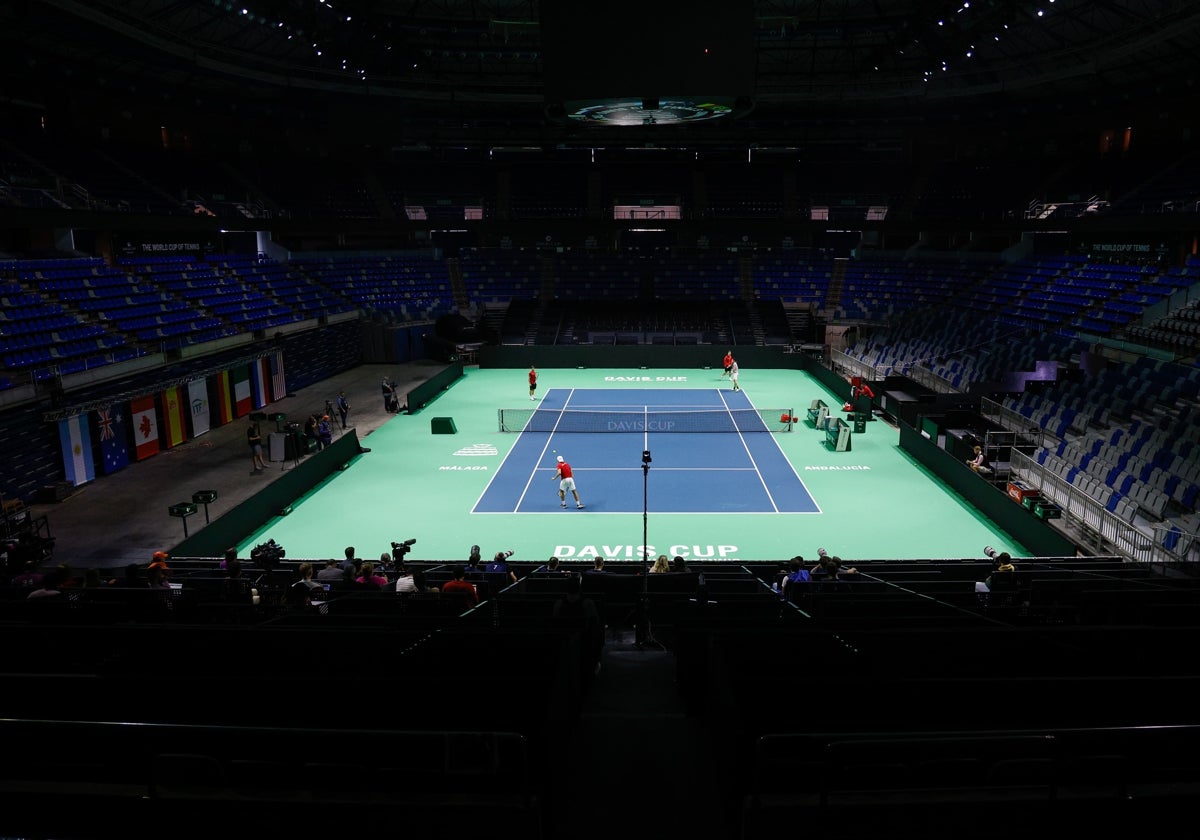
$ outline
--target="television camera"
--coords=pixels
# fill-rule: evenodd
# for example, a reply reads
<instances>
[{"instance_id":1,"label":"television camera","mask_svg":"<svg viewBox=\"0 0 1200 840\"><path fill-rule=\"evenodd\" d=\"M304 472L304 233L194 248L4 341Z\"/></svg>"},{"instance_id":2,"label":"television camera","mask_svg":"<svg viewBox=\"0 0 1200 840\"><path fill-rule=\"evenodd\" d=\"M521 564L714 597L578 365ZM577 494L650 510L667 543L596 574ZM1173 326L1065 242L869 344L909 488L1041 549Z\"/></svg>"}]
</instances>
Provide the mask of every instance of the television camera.
<instances>
[{"instance_id":1,"label":"television camera","mask_svg":"<svg viewBox=\"0 0 1200 840\"><path fill-rule=\"evenodd\" d=\"M251 549L250 558L254 565L267 571L271 571L286 554L285 549L271 538L266 542L255 546Z\"/></svg>"},{"instance_id":2,"label":"television camera","mask_svg":"<svg viewBox=\"0 0 1200 840\"><path fill-rule=\"evenodd\" d=\"M393 562L400 562L407 553L411 550L411 546L415 544L417 539L413 538L400 542L392 541L391 543Z\"/></svg>"}]
</instances>

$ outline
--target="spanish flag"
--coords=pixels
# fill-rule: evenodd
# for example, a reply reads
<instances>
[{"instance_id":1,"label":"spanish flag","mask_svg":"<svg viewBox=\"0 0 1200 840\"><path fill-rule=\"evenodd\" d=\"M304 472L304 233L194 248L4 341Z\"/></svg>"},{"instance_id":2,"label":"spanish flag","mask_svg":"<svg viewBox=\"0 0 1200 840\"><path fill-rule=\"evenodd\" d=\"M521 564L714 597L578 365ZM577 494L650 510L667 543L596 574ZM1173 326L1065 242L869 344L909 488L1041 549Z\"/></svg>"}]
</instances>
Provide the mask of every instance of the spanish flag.
<instances>
[{"instance_id":1,"label":"spanish flag","mask_svg":"<svg viewBox=\"0 0 1200 840\"><path fill-rule=\"evenodd\" d=\"M160 398L162 409L164 425L162 442L164 447L168 449L179 445L187 440L184 407L180 389L177 385L163 390Z\"/></svg>"},{"instance_id":2,"label":"spanish flag","mask_svg":"<svg viewBox=\"0 0 1200 840\"><path fill-rule=\"evenodd\" d=\"M230 377L229 371L221 371L208 379L209 395L209 405L211 409L212 426L221 426L233 421L234 415Z\"/></svg>"}]
</instances>

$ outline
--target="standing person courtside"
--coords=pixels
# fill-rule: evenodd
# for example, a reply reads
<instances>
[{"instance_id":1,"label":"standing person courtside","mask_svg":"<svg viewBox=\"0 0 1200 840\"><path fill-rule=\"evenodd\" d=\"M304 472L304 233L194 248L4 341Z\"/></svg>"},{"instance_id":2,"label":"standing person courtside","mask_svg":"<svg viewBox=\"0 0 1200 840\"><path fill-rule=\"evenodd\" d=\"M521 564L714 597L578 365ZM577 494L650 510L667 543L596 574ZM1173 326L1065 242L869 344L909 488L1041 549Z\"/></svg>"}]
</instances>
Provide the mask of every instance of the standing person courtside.
<instances>
[{"instance_id":1,"label":"standing person courtside","mask_svg":"<svg viewBox=\"0 0 1200 840\"><path fill-rule=\"evenodd\" d=\"M392 404L395 392L394 387L385 374L382 380L381 389L385 412L389 413L393 411Z\"/></svg>"},{"instance_id":2,"label":"standing person courtside","mask_svg":"<svg viewBox=\"0 0 1200 840\"><path fill-rule=\"evenodd\" d=\"M565 494L568 490L572 493L578 509L583 509L584 507L580 500L576 487L571 466L566 462L562 456L557 456L557 467L555 479L559 481L559 488L558 492L561 507L566 508Z\"/></svg>"},{"instance_id":3,"label":"standing person courtside","mask_svg":"<svg viewBox=\"0 0 1200 840\"><path fill-rule=\"evenodd\" d=\"M528 373L529 391L529 397L531 401L536 399L535 396L535 392L537 384L538 373L532 365Z\"/></svg>"},{"instance_id":4,"label":"standing person courtside","mask_svg":"<svg viewBox=\"0 0 1200 840\"><path fill-rule=\"evenodd\" d=\"M252 418L249 422L249 426L247 432L247 441L251 452L253 472L257 473L267 468L263 457L263 442L260 427L258 422Z\"/></svg>"},{"instance_id":5,"label":"standing person courtside","mask_svg":"<svg viewBox=\"0 0 1200 840\"><path fill-rule=\"evenodd\" d=\"M732 391L740 391L739 380L739 367L736 360L732 360L729 370L733 385Z\"/></svg>"},{"instance_id":6,"label":"standing person courtside","mask_svg":"<svg viewBox=\"0 0 1200 840\"><path fill-rule=\"evenodd\" d=\"M727 351L723 358L723 363L722 361L723 368L722 379L726 376L730 375L733 362L733 357L731 351Z\"/></svg>"},{"instance_id":7,"label":"standing person courtside","mask_svg":"<svg viewBox=\"0 0 1200 840\"><path fill-rule=\"evenodd\" d=\"M350 405L344 391L340 391L336 403L341 422L341 427L344 431L347 427L347 417L350 409Z\"/></svg>"}]
</instances>

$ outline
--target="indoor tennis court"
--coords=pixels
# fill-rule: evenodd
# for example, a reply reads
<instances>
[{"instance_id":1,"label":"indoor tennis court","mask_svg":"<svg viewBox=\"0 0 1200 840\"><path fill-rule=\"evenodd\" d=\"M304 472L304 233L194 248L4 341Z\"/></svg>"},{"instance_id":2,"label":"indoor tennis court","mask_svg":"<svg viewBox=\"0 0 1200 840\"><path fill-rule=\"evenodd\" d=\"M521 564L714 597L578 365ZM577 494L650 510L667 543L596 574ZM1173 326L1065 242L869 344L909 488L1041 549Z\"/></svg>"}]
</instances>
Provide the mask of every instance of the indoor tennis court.
<instances>
[{"instance_id":1,"label":"indoor tennis court","mask_svg":"<svg viewBox=\"0 0 1200 840\"><path fill-rule=\"evenodd\" d=\"M845 399L798 370L743 370L738 393L718 369L627 370L594 368L541 369L538 401L528 400L527 370L466 368L465 375L419 413L395 416L361 442L368 449L246 540L244 550L271 537L286 548L289 557L338 557L352 544L361 558L377 557L395 541L416 539L410 559L465 560L473 543L481 546L484 556L512 549L517 560L538 561L553 555L578 562L601 556L612 562L640 562L644 529L649 553L680 554L691 560L758 561L815 556L819 546L846 559L979 557L986 543L1019 555L1028 553L982 514L948 490L898 447L899 432L883 420L868 423L849 451L834 451L805 415L813 398L839 407ZM560 508L553 466L558 453L570 460L584 509ZM455 434L432 434L434 418L452 418ZM641 469L644 450L652 452L648 470ZM800 418L781 424L782 415Z\"/></svg>"}]
</instances>

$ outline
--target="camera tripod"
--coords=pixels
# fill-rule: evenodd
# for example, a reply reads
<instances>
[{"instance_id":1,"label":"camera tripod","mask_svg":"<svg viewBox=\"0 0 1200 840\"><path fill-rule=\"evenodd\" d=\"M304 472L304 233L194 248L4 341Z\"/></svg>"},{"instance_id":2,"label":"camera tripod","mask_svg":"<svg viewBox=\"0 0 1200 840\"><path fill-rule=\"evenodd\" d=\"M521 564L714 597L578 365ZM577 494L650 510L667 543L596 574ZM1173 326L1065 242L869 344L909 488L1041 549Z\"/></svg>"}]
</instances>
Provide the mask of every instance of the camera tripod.
<instances>
[{"instance_id":1,"label":"camera tripod","mask_svg":"<svg viewBox=\"0 0 1200 840\"><path fill-rule=\"evenodd\" d=\"M649 565L648 530L648 474L652 459L650 450L646 449L642 454L643 486L643 530L642 553L642 590L635 611L635 646L639 649L650 647L665 651L665 647L654 637L650 620L650 612L648 586Z\"/></svg>"}]
</instances>

